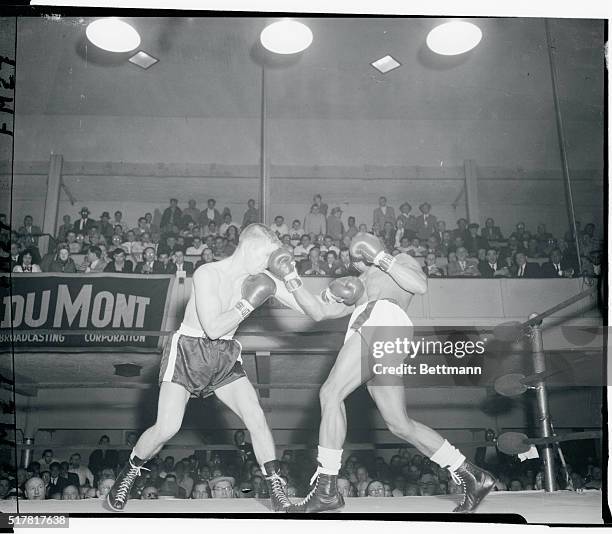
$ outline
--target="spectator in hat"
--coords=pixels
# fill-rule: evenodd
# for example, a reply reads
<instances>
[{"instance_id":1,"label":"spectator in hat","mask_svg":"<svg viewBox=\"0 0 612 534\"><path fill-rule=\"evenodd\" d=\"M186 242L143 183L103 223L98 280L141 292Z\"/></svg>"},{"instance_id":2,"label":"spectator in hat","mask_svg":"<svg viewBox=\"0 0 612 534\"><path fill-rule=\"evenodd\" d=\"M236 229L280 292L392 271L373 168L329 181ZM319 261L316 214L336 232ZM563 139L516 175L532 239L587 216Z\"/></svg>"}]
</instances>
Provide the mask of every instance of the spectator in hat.
<instances>
[{"instance_id":1,"label":"spectator in hat","mask_svg":"<svg viewBox=\"0 0 612 534\"><path fill-rule=\"evenodd\" d=\"M90 212L87 207L82 207L80 212L81 218L74 222L74 229L75 233L80 234L87 235L89 231L92 227L96 226L96 222L88 217Z\"/></svg>"},{"instance_id":2,"label":"spectator in hat","mask_svg":"<svg viewBox=\"0 0 612 534\"><path fill-rule=\"evenodd\" d=\"M410 213L412 210L412 206L407 202L403 202L399 208L400 212L397 218L396 224L401 220L404 228L408 227L411 221L410 217Z\"/></svg>"},{"instance_id":3,"label":"spectator in hat","mask_svg":"<svg viewBox=\"0 0 612 534\"><path fill-rule=\"evenodd\" d=\"M111 261L104 267L104 272L117 273L133 273L133 265L131 261L126 258L126 253L124 249L120 248L116 248L110 253Z\"/></svg>"},{"instance_id":4,"label":"spectator in hat","mask_svg":"<svg viewBox=\"0 0 612 534\"><path fill-rule=\"evenodd\" d=\"M378 201L379 205L375 209L373 213L373 228L377 228L382 229L386 221L390 222L395 226L396 219L394 209L390 206L387 205L387 197L381 196Z\"/></svg>"},{"instance_id":5,"label":"spectator in hat","mask_svg":"<svg viewBox=\"0 0 612 534\"><path fill-rule=\"evenodd\" d=\"M108 211L104 211L100 216L100 220L98 224L98 230L100 234L104 237L107 243L110 243L111 238L113 234L113 226L110 222L110 215Z\"/></svg>"},{"instance_id":6,"label":"spectator in hat","mask_svg":"<svg viewBox=\"0 0 612 534\"><path fill-rule=\"evenodd\" d=\"M341 240L344 233L344 226L341 219L343 213L340 207L334 207L331 212L331 213L327 218L327 234L331 236L334 242L338 244Z\"/></svg>"},{"instance_id":7,"label":"spectator in hat","mask_svg":"<svg viewBox=\"0 0 612 534\"><path fill-rule=\"evenodd\" d=\"M415 223L416 227L415 229L418 238L422 240L426 240L437 231L437 218L430 213L431 209L431 206L427 201L419 206L421 213L416 219Z\"/></svg>"}]
</instances>

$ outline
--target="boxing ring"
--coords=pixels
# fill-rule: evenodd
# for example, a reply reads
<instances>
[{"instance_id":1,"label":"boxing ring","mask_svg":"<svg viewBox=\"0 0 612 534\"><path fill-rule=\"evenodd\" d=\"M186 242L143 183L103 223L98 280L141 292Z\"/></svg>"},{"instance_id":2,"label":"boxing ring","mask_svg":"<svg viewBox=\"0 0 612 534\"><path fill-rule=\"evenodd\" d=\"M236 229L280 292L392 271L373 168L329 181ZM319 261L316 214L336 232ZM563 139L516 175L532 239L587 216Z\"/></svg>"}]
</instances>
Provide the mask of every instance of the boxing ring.
<instances>
[{"instance_id":1,"label":"boxing ring","mask_svg":"<svg viewBox=\"0 0 612 534\"><path fill-rule=\"evenodd\" d=\"M598 490L587 490L581 493L566 491L547 492L543 491L492 492L479 507L477 514L486 514L488 521L495 522L494 516L500 514L519 514L527 523L576 524L602 524L602 492ZM199 516L273 514L268 500L244 499L213 499L193 500L162 498L154 501L140 500L130 500L126 509L126 514L175 514ZM390 498L345 498L346 506L336 514L325 514L325 520L343 514L368 514L372 520L374 514L385 514L406 515L405 520L411 520L411 514L430 514L443 521L446 515L453 516L452 512L459 495L443 495ZM101 500L88 499L79 501L62 501L58 500L36 501L19 500L19 513L80 514L106 515L112 513L103 508ZM275 517L286 518L286 514L274 514ZM300 515L293 515L289 517L299 519Z\"/></svg>"},{"instance_id":2,"label":"boxing ring","mask_svg":"<svg viewBox=\"0 0 612 534\"><path fill-rule=\"evenodd\" d=\"M602 516L606 507L604 494L600 490L570 491L556 489L555 474L555 444L564 441L602 438L602 432L596 431L556 435L552 426L548 406L546 381L554 372L546 369L545 355L542 338L542 321L556 312L590 297L589 307L597 306L596 288L590 288L575 295L539 314L533 314L524 322L503 323L491 329L490 335L502 339L529 339L529 351L533 368L524 373L512 373L501 376L495 381L494 388L499 395L514 397L522 395L530 389L534 391L539 427L538 436L531 438L521 433L507 432L498 437L496 444L500 451L513 455L528 451L534 444L540 447L544 476L544 491L494 491L486 498L477 510L477 514L483 514L492 522L498 514L516 514L529 523L572 524L603 524ZM268 501L247 498L190 500L163 497L153 503L141 500L130 500L126 511L127 515L176 514L198 517L235 515L272 514ZM410 520L412 514L441 516L450 515L460 495L442 495L392 498L346 498L346 506L337 514L395 514L406 514L406 520ZM32 501L19 498L19 502L3 501L0 510L5 512L18 511L22 513L65 513L73 515L106 515L112 513L103 507L101 500L93 499L67 502L59 500ZM321 384L285 384L253 383L257 389L293 388L298 389L317 389ZM146 332L147 335L167 336L172 331ZM31 451L35 446L25 443L20 449ZM492 442L473 442L477 446L491 446ZM217 449L224 449L224 446L208 446ZM287 331L286 335L297 335ZM112 445L118 449L126 447ZM276 516L287 517L281 513Z\"/></svg>"}]
</instances>

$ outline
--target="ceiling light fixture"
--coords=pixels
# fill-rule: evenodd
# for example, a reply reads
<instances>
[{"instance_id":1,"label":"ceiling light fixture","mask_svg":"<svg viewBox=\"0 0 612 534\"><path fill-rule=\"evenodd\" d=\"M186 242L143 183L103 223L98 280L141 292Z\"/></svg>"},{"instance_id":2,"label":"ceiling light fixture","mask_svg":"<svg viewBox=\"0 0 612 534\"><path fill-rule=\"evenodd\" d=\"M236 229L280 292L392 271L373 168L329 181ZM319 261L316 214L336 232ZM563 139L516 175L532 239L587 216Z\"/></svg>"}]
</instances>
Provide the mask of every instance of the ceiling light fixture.
<instances>
[{"instance_id":1,"label":"ceiling light fixture","mask_svg":"<svg viewBox=\"0 0 612 534\"><path fill-rule=\"evenodd\" d=\"M141 41L140 36L136 30L129 24L115 17L97 19L89 24L86 29L86 36L91 43L100 48L109 52L120 53L130 52L138 47Z\"/></svg>"},{"instance_id":2,"label":"ceiling light fixture","mask_svg":"<svg viewBox=\"0 0 612 534\"><path fill-rule=\"evenodd\" d=\"M279 54L294 54L302 51L309 47L313 40L313 34L309 27L302 23L292 20L283 20L271 24L262 30L260 37L261 44L269 51Z\"/></svg>"},{"instance_id":3,"label":"ceiling light fixture","mask_svg":"<svg viewBox=\"0 0 612 534\"><path fill-rule=\"evenodd\" d=\"M401 64L390 55L387 55L371 63L372 66L382 73L385 74L401 66Z\"/></svg>"},{"instance_id":4,"label":"ceiling light fixture","mask_svg":"<svg viewBox=\"0 0 612 534\"><path fill-rule=\"evenodd\" d=\"M427 36L426 41L428 47L434 52L441 55L457 55L462 54L476 47L482 39L482 32L479 27L472 23L461 21L452 21L440 25L432 29Z\"/></svg>"}]
</instances>

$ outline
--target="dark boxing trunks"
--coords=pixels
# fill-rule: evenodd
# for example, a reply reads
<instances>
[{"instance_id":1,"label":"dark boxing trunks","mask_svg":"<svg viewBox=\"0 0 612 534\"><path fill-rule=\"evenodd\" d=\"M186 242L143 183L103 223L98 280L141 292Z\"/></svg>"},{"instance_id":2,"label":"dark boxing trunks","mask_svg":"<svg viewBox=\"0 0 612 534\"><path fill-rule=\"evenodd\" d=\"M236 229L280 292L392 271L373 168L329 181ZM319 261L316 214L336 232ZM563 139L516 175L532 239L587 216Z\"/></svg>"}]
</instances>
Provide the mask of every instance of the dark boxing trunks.
<instances>
[{"instance_id":1,"label":"dark boxing trunks","mask_svg":"<svg viewBox=\"0 0 612 534\"><path fill-rule=\"evenodd\" d=\"M240 378L246 376L241 361L241 347L239 342L233 339L218 339L214 340L198 335L188 335L183 332L196 333L182 327L167 340L162 356L159 377L159 383L170 382L183 386L192 396L204 398L212 394L215 390Z\"/></svg>"}]
</instances>

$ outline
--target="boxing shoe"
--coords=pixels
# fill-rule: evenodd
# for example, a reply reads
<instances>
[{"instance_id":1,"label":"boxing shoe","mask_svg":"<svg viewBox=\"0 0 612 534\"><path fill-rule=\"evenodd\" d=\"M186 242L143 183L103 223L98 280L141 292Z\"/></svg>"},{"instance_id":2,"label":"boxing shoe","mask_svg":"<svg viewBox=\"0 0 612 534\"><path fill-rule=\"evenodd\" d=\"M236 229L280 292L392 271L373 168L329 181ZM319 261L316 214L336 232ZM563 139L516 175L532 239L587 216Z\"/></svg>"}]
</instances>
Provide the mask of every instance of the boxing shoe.
<instances>
[{"instance_id":1,"label":"boxing shoe","mask_svg":"<svg viewBox=\"0 0 612 534\"><path fill-rule=\"evenodd\" d=\"M318 473L314 485L306 497L300 502L294 505L291 505L287 511L289 513L309 513L336 512L344 506L344 499L337 489L337 475L331 475Z\"/></svg>"},{"instance_id":2,"label":"boxing shoe","mask_svg":"<svg viewBox=\"0 0 612 534\"><path fill-rule=\"evenodd\" d=\"M280 474L280 462L277 460L273 460L268 462L264 463L264 477L266 481L272 505L272 509L276 512L282 511L286 511L291 505L286 493L286 483Z\"/></svg>"},{"instance_id":3,"label":"boxing shoe","mask_svg":"<svg viewBox=\"0 0 612 534\"><path fill-rule=\"evenodd\" d=\"M465 513L470 513L474 512L481 502L493 488L496 482L495 478L488 472L476 466L465 460L455 472L451 472L452 479L463 488L463 500L452 512Z\"/></svg>"},{"instance_id":4,"label":"boxing shoe","mask_svg":"<svg viewBox=\"0 0 612 534\"><path fill-rule=\"evenodd\" d=\"M135 480L140 475L142 470L149 470L143 467L145 461L133 456L128 462L117 477L106 499L106 504L112 511L121 512L125 507Z\"/></svg>"}]
</instances>

